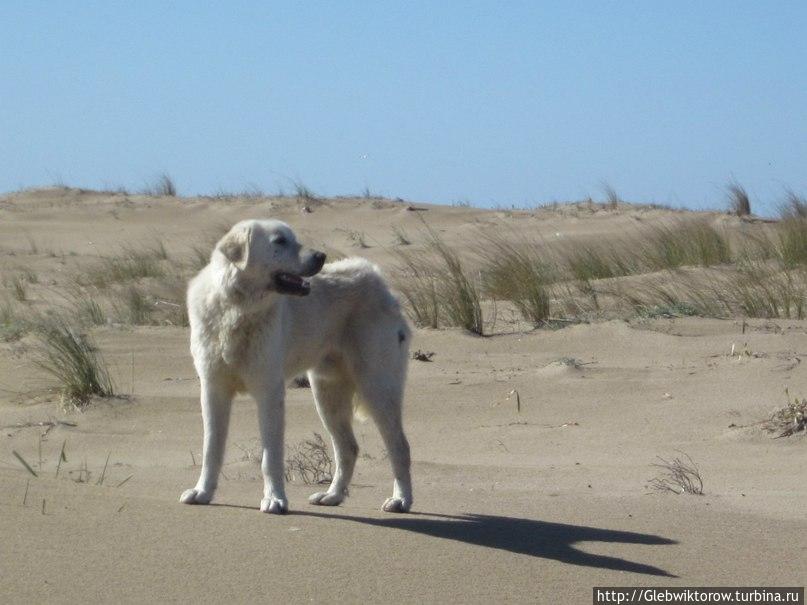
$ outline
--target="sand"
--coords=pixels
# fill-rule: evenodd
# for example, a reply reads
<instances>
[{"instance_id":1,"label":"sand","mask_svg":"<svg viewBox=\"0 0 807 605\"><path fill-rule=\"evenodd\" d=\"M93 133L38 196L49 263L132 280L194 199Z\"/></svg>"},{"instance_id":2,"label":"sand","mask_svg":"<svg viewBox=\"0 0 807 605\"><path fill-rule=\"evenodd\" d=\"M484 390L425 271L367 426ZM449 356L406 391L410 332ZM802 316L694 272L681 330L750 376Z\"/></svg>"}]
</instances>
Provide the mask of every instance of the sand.
<instances>
[{"instance_id":1,"label":"sand","mask_svg":"<svg viewBox=\"0 0 807 605\"><path fill-rule=\"evenodd\" d=\"M246 397L235 402L224 473L214 505L190 507L177 503L180 492L196 482L202 445L198 390L183 326L104 326L91 331L127 399L97 400L83 412L62 410L53 380L36 367L32 336L0 345L0 600L5 603L58 602L326 602L476 603L489 602L590 603L592 586L804 585L807 578L807 522L804 437L773 439L758 424L785 401L784 389L807 395L805 320L718 320L689 318L597 321L556 330L529 330L525 324L504 324L490 337L475 337L458 329L416 330L414 348L435 352L431 362L411 361L405 408L406 429L413 449L414 513L397 517L378 510L391 489L390 470L373 424L356 424L361 453L349 500L337 508L309 506L305 497L319 488L294 482L288 486L291 514L280 517L260 514L260 471L253 457L258 437L254 404ZM106 251L122 245L145 246L159 235L174 259L189 255L191 246L205 244L216 229L241 218L271 216L289 221L308 244L334 252L363 255L393 270L393 224L417 240L421 215L450 242L464 247L479 227L504 222L516 231L558 238L600 237L667 217L664 210L583 213L491 211L379 200L341 199L305 204L296 200L157 199L53 189L0 197L0 269L5 277L27 268L39 274L25 304L37 311L56 303L71 276ZM659 455L668 459L681 450L696 460L704 481L703 496L661 494L647 487ZM287 395L287 441L293 444L322 430L308 389L294 388ZM11 451L20 453L39 476L27 472ZM356 248L354 232L361 232L368 248ZM55 472L63 443L67 459Z\"/></svg>"}]
</instances>

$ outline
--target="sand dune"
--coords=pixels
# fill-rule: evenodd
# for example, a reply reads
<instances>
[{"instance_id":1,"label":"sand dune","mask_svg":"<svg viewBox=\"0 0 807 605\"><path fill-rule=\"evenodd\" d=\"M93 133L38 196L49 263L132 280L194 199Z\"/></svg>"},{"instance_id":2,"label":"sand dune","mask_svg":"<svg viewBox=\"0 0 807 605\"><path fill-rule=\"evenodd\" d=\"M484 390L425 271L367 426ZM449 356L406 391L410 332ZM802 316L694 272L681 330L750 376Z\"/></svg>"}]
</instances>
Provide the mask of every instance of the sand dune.
<instances>
[{"instance_id":1,"label":"sand dune","mask_svg":"<svg viewBox=\"0 0 807 605\"><path fill-rule=\"evenodd\" d=\"M589 602L594 585L804 585L807 578L807 532L804 436L774 439L758 424L785 402L784 390L807 395L804 319L605 318L560 329L529 329L524 323L499 323L492 336L477 338L457 328L416 330L414 348L435 353L431 362L411 361L404 417L413 452L414 514L393 517L378 511L391 486L382 444L371 422L355 426L362 453L349 500L335 510L309 506L305 498L317 488L293 482L289 487L291 513L283 518L259 514L260 471L253 457L258 435L253 402L239 397L234 407L225 470L214 507L185 507L176 502L181 491L195 482L202 445L197 383L187 348L188 329L177 325L135 326L113 321L91 330L125 399L96 400L82 412L63 410L53 380L36 367L33 334L0 343L0 593L2 602L170 601L291 602ZM600 238L674 218L676 213L650 208L590 212L546 209L535 212L490 211L381 200L337 199L308 204L295 199L202 199L145 198L57 189L8 195L0 200L0 265L5 279L28 269L38 276L16 307L35 314L60 303L72 279L110 249L148 246L161 237L170 259L191 258L194 246L208 246L217 229L242 218L272 216L289 221L311 246L368 257L393 272L396 225L417 240L422 217L450 243L465 249L478 226L505 224L515 232L551 239ZM705 483L703 496L661 494L647 487L659 455L668 458L683 450L697 463ZM292 444L322 430L307 388L288 389L287 440ZM709 219L742 228L734 219L711 214ZM12 452L25 458L38 477L29 474ZM58 460L63 443L67 461Z\"/></svg>"}]
</instances>

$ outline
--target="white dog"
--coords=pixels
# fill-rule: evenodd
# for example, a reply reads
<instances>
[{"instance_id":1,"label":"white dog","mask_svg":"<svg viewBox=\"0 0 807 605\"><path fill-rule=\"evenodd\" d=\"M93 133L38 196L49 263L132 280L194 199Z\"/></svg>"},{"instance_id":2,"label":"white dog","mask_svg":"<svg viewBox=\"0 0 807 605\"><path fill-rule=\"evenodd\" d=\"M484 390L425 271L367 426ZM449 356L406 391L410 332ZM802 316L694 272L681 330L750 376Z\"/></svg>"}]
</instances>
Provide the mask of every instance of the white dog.
<instances>
[{"instance_id":1,"label":"white dog","mask_svg":"<svg viewBox=\"0 0 807 605\"><path fill-rule=\"evenodd\" d=\"M303 255L291 227L277 220L252 220L239 222L218 242L208 265L189 283L188 296L192 356L200 379L204 435L202 472L196 486L181 493L181 503L206 505L213 497L222 464L232 398L236 392L249 392L257 402L262 449L263 498L259 510L270 513L285 513L289 509L284 487L284 400L286 379L307 370L319 415L332 440L337 465L328 491L313 494L308 501L320 505L337 505L345 499L359 449L351 426L355 407L373 417L388 450L394 477L393 496L384 502L383 511L408 512L412 503L409 445L402 429L402 401L411 333L398 305L375 265L363 259L353 258L325 265L325 254L311 251Z\"/></svg>"}]
</instances>

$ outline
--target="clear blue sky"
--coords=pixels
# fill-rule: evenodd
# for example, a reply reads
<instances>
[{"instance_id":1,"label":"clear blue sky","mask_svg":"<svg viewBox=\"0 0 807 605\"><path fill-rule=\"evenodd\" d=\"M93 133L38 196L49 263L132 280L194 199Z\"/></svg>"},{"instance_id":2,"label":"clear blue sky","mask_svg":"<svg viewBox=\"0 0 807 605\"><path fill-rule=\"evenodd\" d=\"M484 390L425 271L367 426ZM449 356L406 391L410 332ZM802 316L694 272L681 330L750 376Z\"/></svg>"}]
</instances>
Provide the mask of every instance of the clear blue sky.
<instances>
[{"instance_id":1,"label":"clear blue sky","mask_svg":"<svg viewBox=\"0 0 807 605\"><path fill-rule=\"evenodd\" d=\"M663 202L697 208L722 205L724 184L733 177L747 187L757 212L774 209L786 186L807 194L807 1L496 2L317 2L75 1L6 0L0 4L0 191L63 182L73 186L138 188L164 170L174 177L181 195L243 189L253 184L270 192L296 178L320 194L374 193L440 203L467 201L476 205L528 205L602 195L601 182L608 181L626 200Z\"/></svg>"}]
</instances>

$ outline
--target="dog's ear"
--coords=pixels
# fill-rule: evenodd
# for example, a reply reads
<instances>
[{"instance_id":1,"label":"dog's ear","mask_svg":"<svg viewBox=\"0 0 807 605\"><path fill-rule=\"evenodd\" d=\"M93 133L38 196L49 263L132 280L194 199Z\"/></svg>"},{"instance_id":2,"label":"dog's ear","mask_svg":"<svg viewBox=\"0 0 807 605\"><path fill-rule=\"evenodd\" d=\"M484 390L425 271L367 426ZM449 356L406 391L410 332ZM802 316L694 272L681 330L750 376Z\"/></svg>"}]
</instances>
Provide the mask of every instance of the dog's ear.
<instances>
[{"instance_id":1,"label":"dog's ear","mask_svg":"<svg viewBox=\"0 0 807 605\"><path fill-rule=\"evenodd\" d=\"M217 249L232 263L242 270L248 266L252 236L252 231L251 227L246 227L241 229L234 229L229 232L221 239L217 245Z\"/></svg>"}]
</instances>

